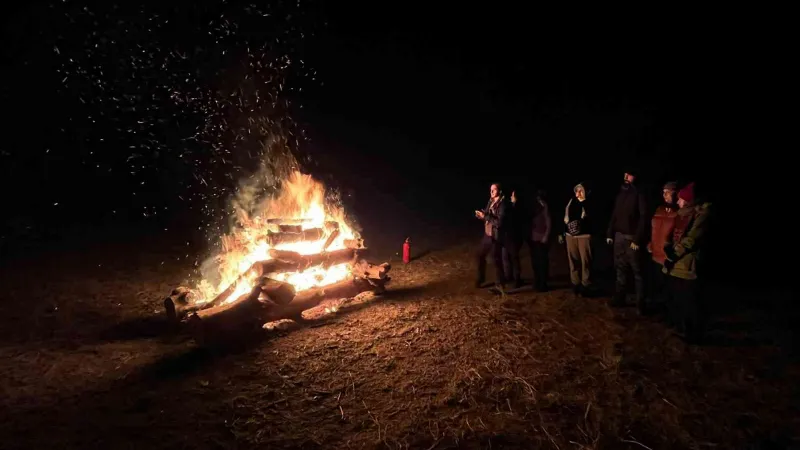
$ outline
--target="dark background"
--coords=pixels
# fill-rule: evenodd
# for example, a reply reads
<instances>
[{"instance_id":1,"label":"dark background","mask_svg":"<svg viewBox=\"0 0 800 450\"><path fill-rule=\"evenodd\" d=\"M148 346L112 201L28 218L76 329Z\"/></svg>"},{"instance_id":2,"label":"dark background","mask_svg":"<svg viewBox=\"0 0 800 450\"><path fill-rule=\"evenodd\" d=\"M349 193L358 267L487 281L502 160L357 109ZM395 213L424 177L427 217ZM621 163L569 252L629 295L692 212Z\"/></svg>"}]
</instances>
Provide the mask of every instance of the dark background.
<instances>
[{"instance_id":1,"label":"dark background","mask_svg":"<svg viewBox=\"0 0 800 450\"><path fill-rule=\"evenodd\" d=\"M282 96L292 103L282 109L309 138L295 141L305 168L338 190L365 230L385 245L399 245L406 235L430 239L480 232L471 212L485 203L489 183L497 180L530 192L537 187L546 188L555 211L561 209L578 181L589 181L594 199L608 212L626 166L639 166L641 186L656 200L663 182L696 180L702 195L714 203L716 214L712 245L717 277L761 284L787 281L786 248L773 240L777 215L787 215L779 187L791 170L774 137L783 122L766 104L782 95L777 82L782 77L769 21L748 13L727 21L716 11L552 11L533 6L386 4L273 2L268 15L246 12L247 2L208 2L202 6L183 1L121 6L99 2L36 2L9 10L4 25L2 98L6 115L0 158L4 207L2 249L7 259L52 247L152 236L166 231L187 237L197 254L207 252L209 231L219 230L228 196L254 166L253 142L220 132L218 142L185 140L211 115L166 103L168 88L188 93L196 85L234 93L242 79L236 68L260 42L279 42L258 57L275 61L286 55L305 64L292 72ZM156 61L172 48L178 51L165 72ZM225 124L244 121L241 110ZM236 38L225 33L236 22ZM136 66L129 57L142 54Z\"/></svg>"}]
</instances>

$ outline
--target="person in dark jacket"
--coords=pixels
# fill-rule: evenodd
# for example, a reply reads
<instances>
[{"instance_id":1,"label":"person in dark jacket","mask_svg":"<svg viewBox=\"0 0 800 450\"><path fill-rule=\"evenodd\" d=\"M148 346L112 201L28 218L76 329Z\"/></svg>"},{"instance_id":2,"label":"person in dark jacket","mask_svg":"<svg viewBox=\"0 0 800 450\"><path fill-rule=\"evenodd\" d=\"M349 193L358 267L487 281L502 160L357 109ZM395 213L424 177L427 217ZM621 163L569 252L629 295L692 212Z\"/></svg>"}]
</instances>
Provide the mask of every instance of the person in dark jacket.
<instances>
[{"instance_id":1,"label":"person in dark jacket","mask_svg":"<svg viewBox=\"0 0 800 450\"><path fill-rule=\"evenodd\" d=\"M536 197L533 208L533 214L531 222L531 234L530 247L532 263L535 278L534 287L535 291L544 292L549 290L548 284L549 274L549 253L550 239L552 228L552 223L548 205L545 198L545 194L543 190L539 190Z\"/></svg>"},{"instance_id":2,"label":"person in dark jacket","mask_svg":"<svg viewBox=\"0 0 800 450\"><path fill-rule=\"evenodd\" d=\"M590 202L587 200L588 192L583 184L579 184L574 187L575 197L568 202L563 219L563 230L559 237L559 243L564 243L564 236L566 236L566 241L570 273L570 278L575 294L580 295L590 293L592 285L591 272L592 262L591 225L593 218L593 213L590 206Z\"/></svg>"},{"instance_id":3,"label":"person in dark jacket","mask_svg":"<svg viewBox=\"0 0 800 450\"><path fill-rule=\"evenodd\" d=\"M530 233L531 229L531 219L527 205L519 200L519 192L515 190L511 192L509 221L511 227L509 244L504 246L504 261L505 275L507 280L513 280L515 289L522 286L520 258L520 251L524 243L531 247Z\"/></svg>"},{"instance_id":4,"label":"person in dark jacket","mask_svg":"<svg viewBox=\"0 0 800 450\"><path fill-rule=\"evenodd\" d=\"M626 290L628 283L628 271L632 272L635 287L636 303L642 313L645 308L645 288L642 273L642 259L640 251L640 247L647 244L646 227L648 216L645 197L635 184L636 172L632 169L628 169L624 174L623 183L616 197L606 236L606 240L609 245L613 244L614 264L616 271L616 279L615 292L611 302L611 306L623 306L625 302Z\"/></svg>"},{"instance_id":5,"label":"person in dark jacket","mask_svg":"<svg viewBox=\"0 0 800 450\"><path fill-rule=\"evenodd\" d=\"M475 211L475 216L484 222L484 232L477 256L478 262L478 271L476 283L476 287L482 287L485 281L486 263L486 257L491 254L494 262L496 275L495 290L503 294L506 281L503 264L503 248L511 243L511 229L509 221L509 205L502 193L500 183L493 183L490 187L490 198L485 209Z\"/></svg>"}]
</instances>

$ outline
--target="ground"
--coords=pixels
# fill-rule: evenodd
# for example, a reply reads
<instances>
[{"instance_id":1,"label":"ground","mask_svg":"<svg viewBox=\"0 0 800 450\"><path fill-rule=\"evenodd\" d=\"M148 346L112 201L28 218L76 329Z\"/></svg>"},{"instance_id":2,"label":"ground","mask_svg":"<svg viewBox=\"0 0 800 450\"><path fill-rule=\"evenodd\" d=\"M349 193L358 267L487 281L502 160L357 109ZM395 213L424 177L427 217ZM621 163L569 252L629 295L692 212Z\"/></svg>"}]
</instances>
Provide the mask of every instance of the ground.
<instances>
[{"instance_id":1,"label":"ground","mask_svg":"<svg viewBox=\"0 0 800 450\"><path fill-rule=\"evenodd\" d=\"M391 290L386 296L360 298L304 324L274 329L228 347L200 348L187 336L167 329L160 299L187 276L190 266L183 247L139 242L67 255L54 255L15 262L2 270L3 295L0 334L0 435L4 448L488 448L732 448L785 448L798 445L798 364L780 322L767 313L728 313L717 322L717 341L701 347L686 346L655 319L639 318L631 309L611 310L603 300L576 297L562 284L547 294L523 292L501 298L473 287L474 263L469 244L430 252L407 266L394 264ZM564 276L555 250L556 278Z\"/></svg>"}]
</instances>

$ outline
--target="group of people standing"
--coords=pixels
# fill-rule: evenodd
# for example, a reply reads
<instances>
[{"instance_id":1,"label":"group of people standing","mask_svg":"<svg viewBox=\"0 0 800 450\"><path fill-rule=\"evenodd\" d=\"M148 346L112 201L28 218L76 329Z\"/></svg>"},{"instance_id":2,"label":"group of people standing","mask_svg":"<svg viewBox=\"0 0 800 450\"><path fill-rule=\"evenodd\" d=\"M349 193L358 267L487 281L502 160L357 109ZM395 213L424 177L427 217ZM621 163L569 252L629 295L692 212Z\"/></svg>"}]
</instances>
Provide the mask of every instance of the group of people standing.
<instances>
[{"instance_id":1,"label":"group of people standing","mask_svg":"<svg viewBox=\"0 0 800 450\"><path fill-rule=\"evenodd\" d=\"M699 291L698 266L702 265L700 255L708 222L709 203L695 201L694 182L680 187L674 182L666 183L662 189L663 203L650 213L645 195L636 184L636 172L629 168L624 174L605 233L605 242L612 247L616 277L614 291L609 303L613 307L625 306L629 288L633 288L635 302L641 315L649 315L663 310L668 323L689 341L698 343L703 336L706 314ZM574 197L567 202L563 214L551 212L543 191L538 191L531 205L521 202L515 190L506 196L497 182L490 186L490 200L484 209L475 211L476 217L484 222L484 234L478 254L477 287L490 287L495 293L505 293L507 286L522 287L520 253L523 244L528 246L534 274L534 290L548 291L550 237L555 234L560 244L566 244L571 286L576 295L590 297L597 295L592 274L593 258L593 237L597 236L597 213L590 198L591 193L582 182L573 187ZM496 274L496 283L486 283L486 259L490 254L493 258Z\"/></svg>"}]
</instances>

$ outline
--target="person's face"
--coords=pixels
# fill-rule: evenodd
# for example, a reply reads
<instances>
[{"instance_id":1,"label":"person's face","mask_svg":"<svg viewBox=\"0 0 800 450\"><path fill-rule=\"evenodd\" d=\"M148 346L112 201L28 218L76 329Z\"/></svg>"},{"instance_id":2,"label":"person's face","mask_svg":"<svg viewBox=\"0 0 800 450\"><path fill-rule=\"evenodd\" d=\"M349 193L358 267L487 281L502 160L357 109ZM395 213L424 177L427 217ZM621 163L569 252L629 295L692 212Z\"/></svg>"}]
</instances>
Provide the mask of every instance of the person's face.
<instances>
[{"instance_id":1,"label":"person's face","mask_svg":"<svg viewBox=\"0 0 800 450\"><path fill-rule=\"evenodd\" d=\"M492 184L490 188L490 198L495 199L499 197L500 191L498 186L494 184Z\"/></svg>"},{"instance_id":2,"label":"person's face","mask_svg":"<svg viewBox=\"0 0 800 450\"><path fill-rule=\"evenodd\" d=\"M514 205L517 201L516 193L512 191L511 195L511 201Z\"/></svg>"},{"instance_id":3,"label":"person's face","mask_svg":"<svg viewBox=\"0 0 800 450\"><path fill-rule=\"evenodd\" d=\"M674 204L676 199L676 191L671 189L663 189L662 195L665 202L665 203L670 204Z\"/></svg>"},{"instance_id":4,"label":"person's face","mask_svg":"<svg viewBox=\"0 0 800 450\"><path fill-rule=\"evenodd\" d=\"M687 206L688 204L689 203L685 200L681 198L679 198L677 202L679 208L683 208Z\"/></svg>"},{"instance_id":5,"label":"person's face","mask_svg":"<svg viewBox=\"0 0 800 450\"><path fill-rule=\"evenodd\" d=\"M625 173L624 176L624 183L627 184L633 184L633 181L634 183L636 177L635 176L628 173Z\"/></svg>"},{"instance_id":6,"label":"person's face","mask_svg":"<svg viewBox=\"0 0 800 450\"><path fill-rule=\"evenodd\" d=\"M585 192L583 188L578 188L577 190L576 188L575 194L576 198L581 201L585 199Z\"/></svg>"}]
</instances>

